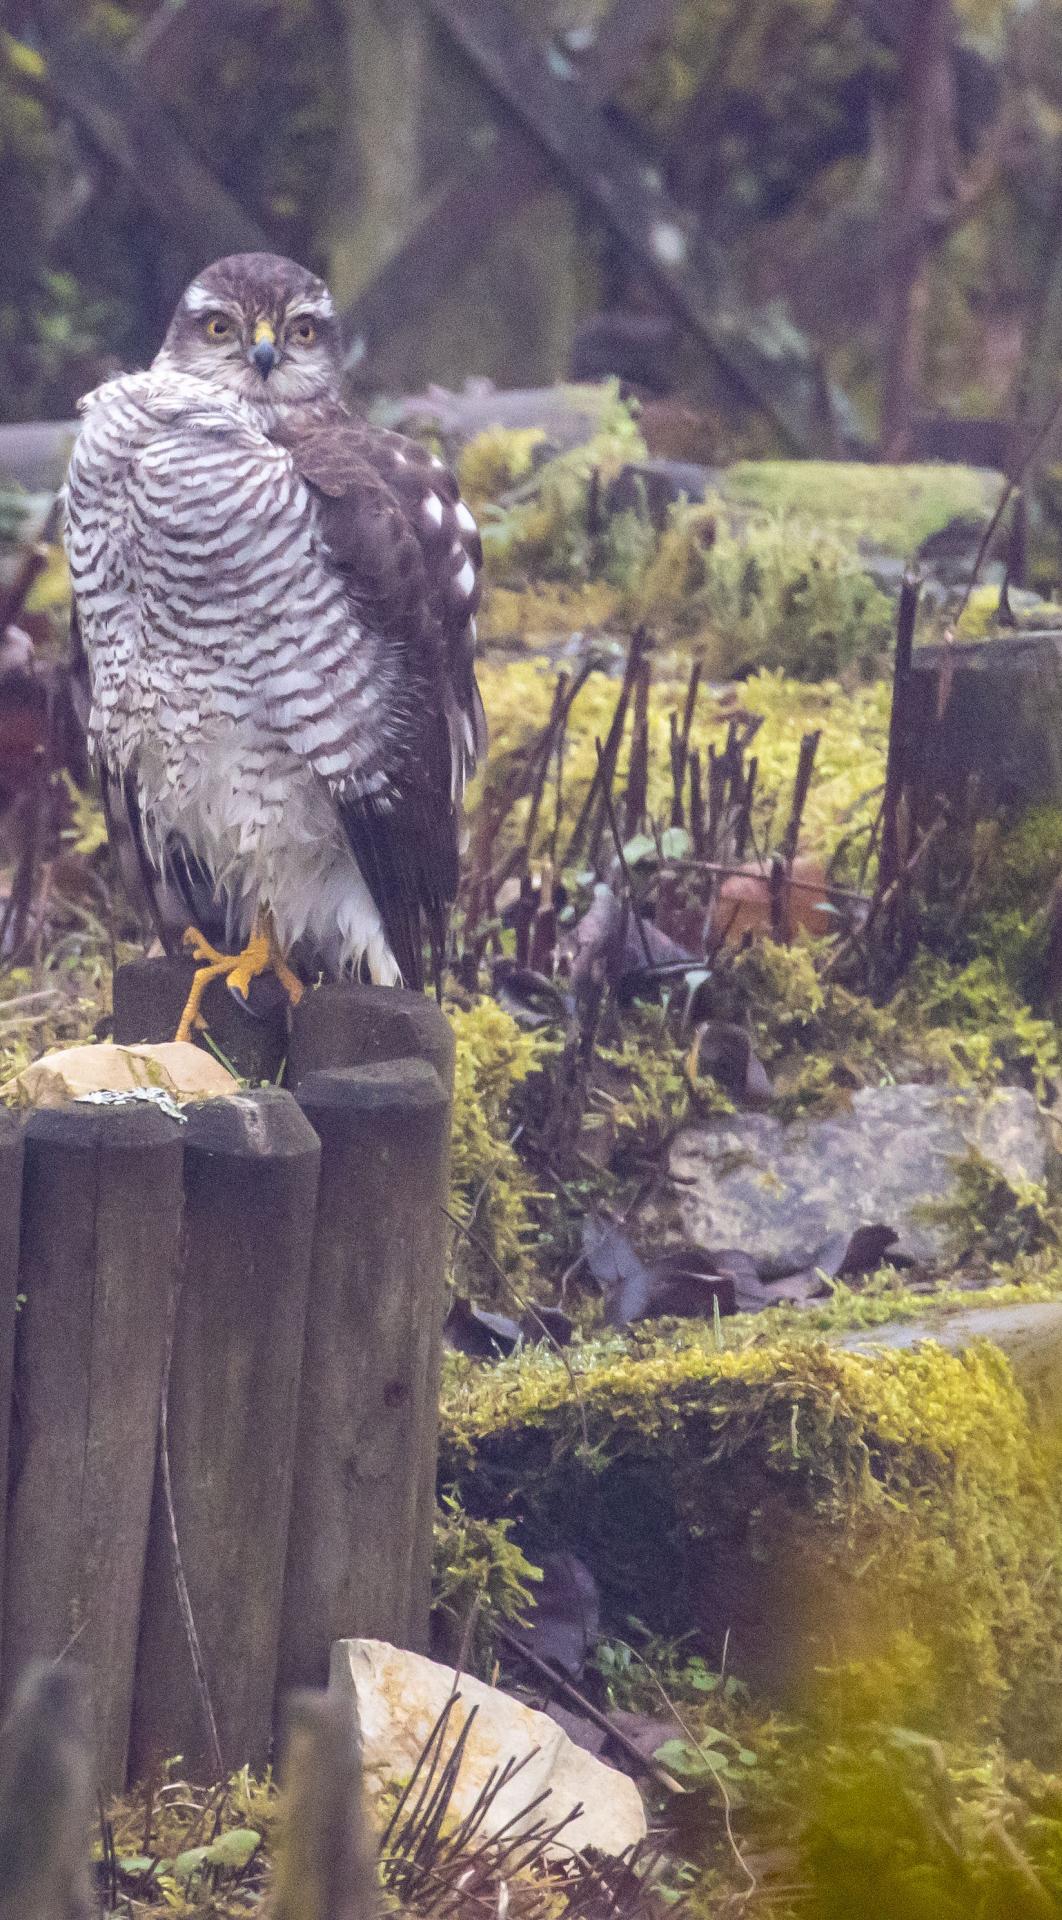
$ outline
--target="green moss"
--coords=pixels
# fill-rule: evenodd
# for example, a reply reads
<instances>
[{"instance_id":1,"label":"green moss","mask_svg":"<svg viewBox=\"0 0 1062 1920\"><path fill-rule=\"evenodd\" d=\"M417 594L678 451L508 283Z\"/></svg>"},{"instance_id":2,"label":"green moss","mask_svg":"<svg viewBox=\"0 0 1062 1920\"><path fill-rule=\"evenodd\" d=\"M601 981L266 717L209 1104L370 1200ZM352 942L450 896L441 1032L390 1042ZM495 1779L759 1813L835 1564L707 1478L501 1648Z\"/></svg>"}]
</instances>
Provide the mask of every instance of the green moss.
<instances>
[{"instance_id":1,"label":"green moss","mask_svg":"<svg viewBox=\"0 0 1062 1920\"><path fill-rule=\"evenodd\" d=\"M471 1656L473 1671L488 1665L492 1633L498 1622L522 1623L533 1600L533 1585L542 1579L542 1570L530 1563L511 1537L513 1522L505 1519L490 1521L467 1514L457 1496L445 1495L435 1512L432 1608L456 1659L463 1646L466 1667Z\"/></svg>"},{"instance_id":2,"label":"green moss","mask_svg":"<svg viewBox=\"0 0 1062 1920\"><path fill-rule=\"evenodd\" d=\"M476 510L527 477L532 470L535 454L546 443L546 434L542 428L508 429L497 427L485 431L468 444L461 453L457 469L461 490L471 506Z\"/></svg>"},{"instance_id":3,"label":"green moss","mask_svg":"<svg viewBox=\"0 0 1062 1920\"><path fill-rule=\"evenodd\" d=\"M777 517L732 529L718 503L674 509L652 558L628 592L628 617L653 623L663 620L702 651L713 678L727 678L740 668L780 668L802 679L823 679L853 665L871 666L887 647L893 622L892 604L868 576L852 549L830 532Z\"/></svg>"},{"instance_id":4,"label":"green moss","mask_svg":"<svg viewBox=\"0 0 1062 1920\"><path fill-rule=\"evenodd\" d=\"M940 464L896 466L814 461L746 461L734 465L723 475L723 494L728 504L786 517L835 531L850 546L862 545L889 552L900 558L911 557L928 537L956 519L987 520L997 502L1001 482L997 473L970 467Z\"/></svg>"},{"instance_id":5,"label":"green moss","mask_svg":"<svg viewBox=\"0 0 1062 1920\"><path fill-rule=\"evenodd\" d=\"M495 1296L499 1286L498 1268L517 1281L526 1272L530 1201L535 1189L510 1140L513 1123L510 1104L516 1090L535 1067L541 1043L526 1032L494 1001L486 997L469 1008L449 1008L456 1041L456 1056L452 1146L452 1202L455 1214L471 1228L475 1238L463 1235L454 1255L463 1288Z\"/></svg>"},{"instance_id":6,"label":"green moss","mask_svg":"<svg viewBox=\"0 0 1062 1920\"><path fill-rule=\"evenodd\" d=\"M956 1263L975 1253L989 1261L1011 1262L1023 1254L1034 1254L1059 1246L1059 1218L1044 1184L1027 1180L1012 1181L973 1147L954 1166L954 1190L948 1198L925 1203L919 1210L922 1218L946 1230L951 1257Z\"/></svg>"},{"instance_id":7,"label":"green moss","mask_svg":"<svg viewBox=\"0 0 1062 1920\"><path fill-rule=\"evenodd\" d=\"M545 462L516 489L506 505L484 503L479 516L485 554L491 575L498 580L529 568L548 578L581 579L616 563L612 547L597 551L598 534L591 522L590 503L591 485L606 486L628 462L644 459L646 452L632 408L620 398L618 386L614 382L591 439ZM487 449L475 441L464 456L465 467L476 476L500 436L492 434ZM511 447L515 436L502 436Z\"/></svg>"},{"instance_id":8,"label":"green moss","mask_svg":"<svg viewBox=\"0 0 1062 1920\"><path fill-rule=\"evenodd\" d=\"M1062 1540L1048 1456L1005 1359L986 1344L955 1356L934 1345L863 1354L784 1336L758 1346L719 1349L702 1329L646 1339L633 1348L607 1341L574 1351L567 1367L539 1351L487 1370L456 1367L446 1390L443 1424L443 1479L457 1484L472 1511L519 1516L525 1549L571 1545L594 1565L613 1619L634 1613L656 1631L698 1629L709 1660L729 1627L735 1666L808 1698L820 1693L824 1667L849 1673L908 1648L901 1670L918 1678L900 1704L911 1724L996 1727L1005 1721L1030 1741L1038 1734L1036 1694L1057 1681L1059 1608L1052 1572Z\"/></svg>"},{"instance_id":9,"label":"green moss","mask_svg":"<svg viewBox=\"0 0 1062 1920\"><path fill-rule=\"evenodd\" d=\"M1016 1080L1031 1088L1040 1100L1048 1098L1062 1066L1055 1023L1035 1015L1007 979L1001 967L986 955L959 969L930 954L921 954L915 961L893 1006L898 1020L917 1021L938 1047L950 1057L953 1077L987 1083L1002 1079Z\"/></svg>"}]
</instances>

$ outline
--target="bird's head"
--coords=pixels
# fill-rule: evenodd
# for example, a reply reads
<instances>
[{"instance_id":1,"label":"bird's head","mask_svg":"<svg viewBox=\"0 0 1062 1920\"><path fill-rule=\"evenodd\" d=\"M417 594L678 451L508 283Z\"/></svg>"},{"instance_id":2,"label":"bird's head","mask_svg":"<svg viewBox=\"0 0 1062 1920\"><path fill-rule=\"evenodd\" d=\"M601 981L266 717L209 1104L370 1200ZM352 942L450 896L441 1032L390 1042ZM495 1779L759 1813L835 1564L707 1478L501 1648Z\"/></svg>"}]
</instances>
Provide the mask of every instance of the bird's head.
<instances>
[{"instance_id":1,"label":"bird's head","mask_svg":"<svg viewBox=\"0 0 1062 1920\"><path fill-rule=\"evenodd\" d=\"M199 273L181 297L155 364L191 374L248 402L274 410L336 397L340 390L341 360L339 332L332 298L324 283L297 263L273 254L251 253L224 258Z\"/></svg>"}]
</instances>

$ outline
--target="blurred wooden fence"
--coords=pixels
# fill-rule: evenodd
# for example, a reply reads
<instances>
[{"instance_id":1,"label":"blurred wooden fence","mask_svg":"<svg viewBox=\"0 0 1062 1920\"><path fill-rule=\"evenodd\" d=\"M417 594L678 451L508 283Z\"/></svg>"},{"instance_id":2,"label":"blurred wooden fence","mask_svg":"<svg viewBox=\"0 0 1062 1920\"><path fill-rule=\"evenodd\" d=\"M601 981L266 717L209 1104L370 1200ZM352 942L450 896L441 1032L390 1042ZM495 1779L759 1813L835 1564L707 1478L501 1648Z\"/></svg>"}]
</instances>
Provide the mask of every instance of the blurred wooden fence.
<instances>
[{"instance_id":1,"label":"blurred wooden fence","mask_svg":"<svg viewBox=\"0 0 1062 1920\"><path fill-rule=\"evenodd\" d=\"M99 1810L93 1762L89 1700L82 1669L70 1661L32 1667L21 1682L0 1732L0 1920L89 1920L103 1910L117 1911L113 1847L109 1860L104 1833L104 1857L96 1876L90 1870L90 1841ZM269 1910L271 1920L371 1920L382 1911L374 1842L363 1799L360 1730L353 1700L340 1694L305 1692L288 1701L285 1715L284 1820ZM133 1911L123 1898L120 1910Z\"/></svg>"},{"instance_id":2,"label":"blurred wooden fence","mask_svg":"<svg viewBox=\"0 0 1062 1920\"><path fill-rule=\"evenodd\" d=\"M615 246L655 288L665 304L743 394L773 419L784 440L802 452L836 453L853 433L851 412L806 340L770 306L749 307L742 301L720 249L711 243L695 215L668 192L662 173L604 110L618 89L674 27L678 0L613 0L586 57L568 54L526 25L526 13L499 0L422 0L413 17L437 28L489 97L494 139L455 167L440 196L407 231L343 314L353 361L363 371L397 327L434 307L468 263L545 187L558 184L601 223ZM208 27L255 15L266 0L168 0L149 20L121 59L80 29L65 0L27 0L26 23L45 58L38 90L52 110L72 126L89 154L102 154L130 183L154 219L200 264L217 255L269 246L272 238L241 206L179 130L164 104L166 71L172 58L185 86L194 89L195 52L209 45ZM412 109L402 95L399 55L383 33L377 70L368 76L369 96L386 95L396 127ZM391 193L394 165L380 169ZM361 64L372 58L367 35Z\"/></svg>"},{"instance_id":3,"label":"blurred wooden fence","mask_svg":"<svg viewBox=\"0 0 1062 1920\"><path fill-rule=\"evenodd\" d=\"M94 1743L101 1783L111 1789L180 1752L189 1778L210 1779L269 1758L278 1689L324 1684L331 1641L345 1634L371 1634L413 1647L425 1645L429 1592L452 1057L450 1025L429 1001L400 991L335 987L311 993L296 1016L283 1086L187 1107L183 1121L145 1101L86 1102L0 1117L0 1470L8 1461L0 1656L0 1696L8 1702L27 1663L71 1652L91 1678ZM115 1036L124 1041L169 1037L186 978L185 964L153 961L119 972ZM284 1037L237 1016L254 1041L253 1078Z\"/></svg>"}]
</instances>

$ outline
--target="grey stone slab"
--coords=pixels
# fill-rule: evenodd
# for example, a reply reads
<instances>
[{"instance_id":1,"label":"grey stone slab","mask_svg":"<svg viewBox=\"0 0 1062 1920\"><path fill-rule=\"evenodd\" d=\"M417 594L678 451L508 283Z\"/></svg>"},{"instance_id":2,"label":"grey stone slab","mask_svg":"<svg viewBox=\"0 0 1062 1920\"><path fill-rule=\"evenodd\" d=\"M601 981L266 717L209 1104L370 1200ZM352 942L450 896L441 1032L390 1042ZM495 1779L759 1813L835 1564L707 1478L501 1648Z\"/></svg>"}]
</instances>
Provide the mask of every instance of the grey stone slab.
<instances>
[{"instance_id":1,"label":"grey stone slab","mask_svg":"<svg viewBox=\"0 0 1062 1920\"><path fill-rule=\"evenodd\" d=\"M922 1216L924 1205L948 1198L955 1190L955 1164L974 1148L1012 1180L1043 1181L1054 1158L1048 1128L1030 1092L1008 1087L985 1095L936 1086L910 1084L858 1090L848 1112L786 1124L771 1115L746 1113L684 1129L671 1146L670 1169L675 1185L669 1223L688 1241L710 1247L741 1247L761 1261L794 1267L810 1264L828 1237L876 1221L894 1227L901 1250L919 1259L931 1259L944 1249L945 1231Z\"/></svg>"}]
</instances>

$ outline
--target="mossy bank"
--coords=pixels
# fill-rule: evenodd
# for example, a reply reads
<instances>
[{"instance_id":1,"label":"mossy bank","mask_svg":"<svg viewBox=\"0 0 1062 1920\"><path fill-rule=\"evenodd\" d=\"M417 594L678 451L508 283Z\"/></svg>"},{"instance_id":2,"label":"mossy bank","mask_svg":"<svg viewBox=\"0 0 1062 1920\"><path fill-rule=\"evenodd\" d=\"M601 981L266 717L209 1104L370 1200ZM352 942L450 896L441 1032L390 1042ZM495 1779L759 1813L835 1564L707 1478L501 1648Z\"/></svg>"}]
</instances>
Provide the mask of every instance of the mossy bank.
<instances>
[{"instance_id":1,"label":"mossy bank","mask_svg":"<svg viewBox=\"0 0 1062 1920\"><path fill-rule=\"evenodd\" d=\"M588 1561L601 1585L608 1618L617 1628L633 1615L657 1635L695 1632L708 1662L724 1660L767 1696L812 1713L840 1686L851 1711L937 1732L1004 1733L1021 1752L1050 1747L1060 1681L1062 1523L1054 1477L1054 1438L1039 1427L1002 1354L984 1342L956 1355L931 1342L907 1352L841 1350L826 1338L784 1333L743 1348L720 1347L710 1328L690 1327L631 1342L614 1337L558 1357L540 1349L489 1369L454 1361L444 1396L442 1478L476 1515L508 1518L531 1561L548 1549L572 1548Z\"/></svg>"}]
</instances>

